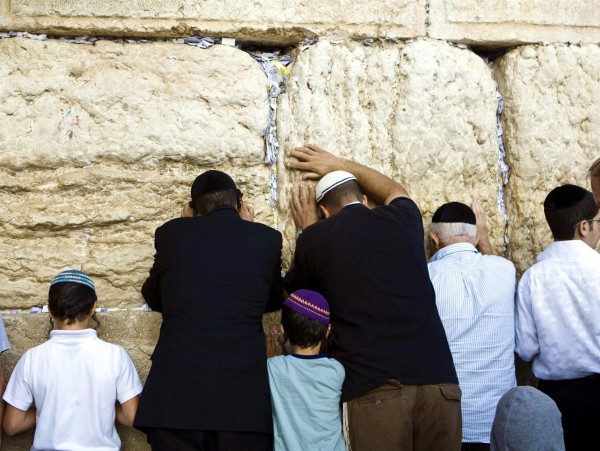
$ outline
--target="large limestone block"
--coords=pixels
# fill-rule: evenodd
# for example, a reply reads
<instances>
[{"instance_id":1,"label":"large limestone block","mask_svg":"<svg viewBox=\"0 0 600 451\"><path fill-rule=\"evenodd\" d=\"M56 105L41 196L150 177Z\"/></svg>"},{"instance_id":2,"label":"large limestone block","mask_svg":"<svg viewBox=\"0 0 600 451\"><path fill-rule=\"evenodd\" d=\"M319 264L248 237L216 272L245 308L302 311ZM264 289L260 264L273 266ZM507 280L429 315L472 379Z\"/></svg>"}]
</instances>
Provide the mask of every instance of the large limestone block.
<instances>
[{"instance_id":1,"label":"large limestone block","mask_svg":"<svg viewBox=\"0 0 600 451\"><path fill-rule=\"evenodd\" d=\"M507 206L510 218L510 255L520 271L524 271L534 262L537 255L552 242L551 234L543 213L543 202L547 194L555 187L565 183L572 183L588 188L587 170L592 161L597 158L600 145L600 74L600 47L596 45L547 45L543 46L526 46L515 49L494 61L493 70L505 102L505 109L502 117L511 176L507 192Z\"/></svg>"},{"instance_id":2,"label":"large limestone block","mask_svg":"<svg viewBox=\"0 0 600 451\"><path fill-rule=\"evenodd\" d=\"M49 281L59 271L70 267L85 270L96 280L101 307L140 307L143 303L139 291L152 263L154 229L164 222L180 215L182 204L190 199L189 190L195 177L207 169L217 168L230 173L256 211L257 220L273 226L276 217L269 203L271 169L263 163L264 145L262 135L269 113L265 76L257 63L244 52L223 45L204 50L183 45L156 43L133 45L104 41L90 47L53 40L43 42L14 38L0 40L0 187L0 202L4 209L0 225L0 308L26 308L45 304Z\"/></svg>"},{"instance_id":3,"label":"large limestone block","mask_svg":"<svg viewBox=\"0 0 600 451\"><path fill-rule=\"evenodd\" d=\"M247 41L286 44L296 43L307 35L340 32L356 37L383 36L390 34L405 38L425 35L426 0L387 0L375 2L350 2L346 0L292 2L272 0L252 3L227 0L216 2L204 2L189 0L172 0L123 2L115 0L90 1L18 0L0 0L0 30L20 30L36 32L79 34L146 36L173 36L192 35L227 36Z\"/></svg>"},{"instance_id":4,"label":"large limestone block","mask_svg":"<svg viewBox=\"0 0 600 451\"><path fill-rule=\"evenodd\" d=\"M287 92L280 98L278 130L282 147L287 151L304 142L310 142L374 168L402 183L420 207L427 225L433 212L444 202L454 200L469 203L474 196L479 198L488 213L494 248L500 251L503 232L503 219L496 202L498 187L496 120L497 94L490 70L480 58L470 51L437 41L420 40L398 45L389 43L366 46L353 42L339 43L321 41L307 50L297 52ZM280 198L287 199L291 185L300 179L300 174L284 169L286 158L282 151L280 169ZM295 227L289 214L287 200L280 203L281 224L285 232L286 246L291 249L295 240Z\"/></svg>"},{"instance_id":5,"label":"large limestone block","mask_svg":"<svg viewBox=\"0 0 600 451\"><path fill-rule=\"evenodd\" d=\"M187 161L202 165L222 164L227 161L260 163L263 156L261 137L269 113L265 88L265 76L257 63L246 53L231 47L219 45L204 50L185 45L168 43L124 44L101 40L94 45L77 45L55 40L41 42L20 38L0 39L0 77L2 81L0 88L0 166L13 168L38 167L56 168L65 164L86 166L102 160L156 167L160 161Z\"/></svg>"},{"instance_id":6,"label":"large limestone block","mask_svg":"<svg viewBox=\"0 0 600 451\"><path fill-rule=\"evenodd\" d=\"M553 42L569 42L573 43L596 42L600 41L600 10L596 2L584 0L530 0L526 1L516 0L429 0L429 19L428 36L435 38L483 46L501 46L548 41Z\"/></svg>"}]
</instances>

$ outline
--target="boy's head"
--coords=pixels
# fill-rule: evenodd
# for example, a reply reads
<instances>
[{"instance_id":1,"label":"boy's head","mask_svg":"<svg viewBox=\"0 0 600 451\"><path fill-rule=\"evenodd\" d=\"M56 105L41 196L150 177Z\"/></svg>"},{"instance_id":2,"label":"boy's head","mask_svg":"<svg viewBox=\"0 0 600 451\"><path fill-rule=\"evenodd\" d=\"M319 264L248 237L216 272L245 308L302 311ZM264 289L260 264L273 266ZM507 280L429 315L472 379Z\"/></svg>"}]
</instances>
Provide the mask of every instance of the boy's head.
<instances>
[{"instance_id":1,"label":"boy's head","mask_svg":"<svg viewBox=\"0 0 600 451\"><path fill-rule=\"evenodd\" d=\"M83 321L90 315L97 300L94 283L91 278L81 271L75 270L67 270L60 273L54 277L51 283L49 291L48 307L52 316L60 321L66 321L67 326L79 321Z\"/></svg>"},{"instance_id":2,"label":"boy's head","mask_svg":"<svg viewBox=\"0 0 600 451\"><path fill-rule=\"evenodd\" d=\"M329 305L323 296L316 292L303 289L294 292L284 301L282 309L282 325L286 336L292 345L302 348L307 348L321 345L321 351L327 339L330 326L330 312Z\"/></svg>"}]
</instances>

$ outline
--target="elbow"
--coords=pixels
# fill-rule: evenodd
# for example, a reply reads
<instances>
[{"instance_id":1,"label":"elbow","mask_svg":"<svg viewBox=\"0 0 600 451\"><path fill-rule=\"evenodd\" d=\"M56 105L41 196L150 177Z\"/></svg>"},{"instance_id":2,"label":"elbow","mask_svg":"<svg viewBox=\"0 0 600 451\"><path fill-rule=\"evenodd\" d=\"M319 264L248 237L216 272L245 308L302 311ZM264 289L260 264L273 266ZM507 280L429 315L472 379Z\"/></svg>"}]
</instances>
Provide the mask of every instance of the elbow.
<instances>
[{"instance_id":1,"label":"elbow","mask_svg":"<svg viewBox=\"0 0 600 451\"><path fill-rule=\"evenodd\" d=\"M9 421L4 420L6 421L3 421L2 428L5 435L9 436L13 436L22 431L16 426L16 425Z\"/></svg>"}]
</instances>

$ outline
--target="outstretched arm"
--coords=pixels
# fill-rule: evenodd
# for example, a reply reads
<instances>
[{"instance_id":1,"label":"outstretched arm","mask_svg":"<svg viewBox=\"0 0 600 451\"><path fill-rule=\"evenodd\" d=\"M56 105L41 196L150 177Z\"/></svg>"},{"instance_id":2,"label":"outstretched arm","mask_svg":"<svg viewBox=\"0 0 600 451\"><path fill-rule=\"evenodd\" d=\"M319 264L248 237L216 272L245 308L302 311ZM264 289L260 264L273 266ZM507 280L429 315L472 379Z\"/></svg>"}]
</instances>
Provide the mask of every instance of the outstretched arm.
<instances>
[{"instance_id":1,"label":"outstretched arm","mask_svg":"<svg viewBox=\"0 0 600 451\"><path fill-rule=\"evenodd\" d=\"M403 186L377 171L350 160L336 156L312 144L306 144L302 147L298 147L292 150L289 155L299 161L288 161L289 168L305 171L303 179L308 180L318 179L330 172L337 170L343 170L352 173L357 179L358 184L366 195L378 204L388 204L397 197L410 197Z\"/></svg>"}]
</instances>

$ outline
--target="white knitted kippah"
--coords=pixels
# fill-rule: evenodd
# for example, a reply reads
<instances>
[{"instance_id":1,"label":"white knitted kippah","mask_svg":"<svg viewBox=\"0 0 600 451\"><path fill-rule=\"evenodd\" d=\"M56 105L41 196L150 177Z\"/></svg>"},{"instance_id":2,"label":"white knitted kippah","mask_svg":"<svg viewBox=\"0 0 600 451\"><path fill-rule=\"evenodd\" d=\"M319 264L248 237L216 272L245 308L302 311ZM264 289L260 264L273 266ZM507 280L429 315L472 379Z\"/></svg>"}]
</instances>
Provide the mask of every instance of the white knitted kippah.
<instances>
[{"instance_id":1,"label":"white knitted kippah","mask_svg":"<svg viewBox=\"0 0 600 451\"><path fill-rule=\"evenodd\" d=\"M322 177L318 183L316 189L316 199L317 203L321 202L321 201L326 194L333 189L347 182L352 180L356 180L356 177L350 173L345 171L338 170L329 173Z\"/></svg>"}]
</instances>

